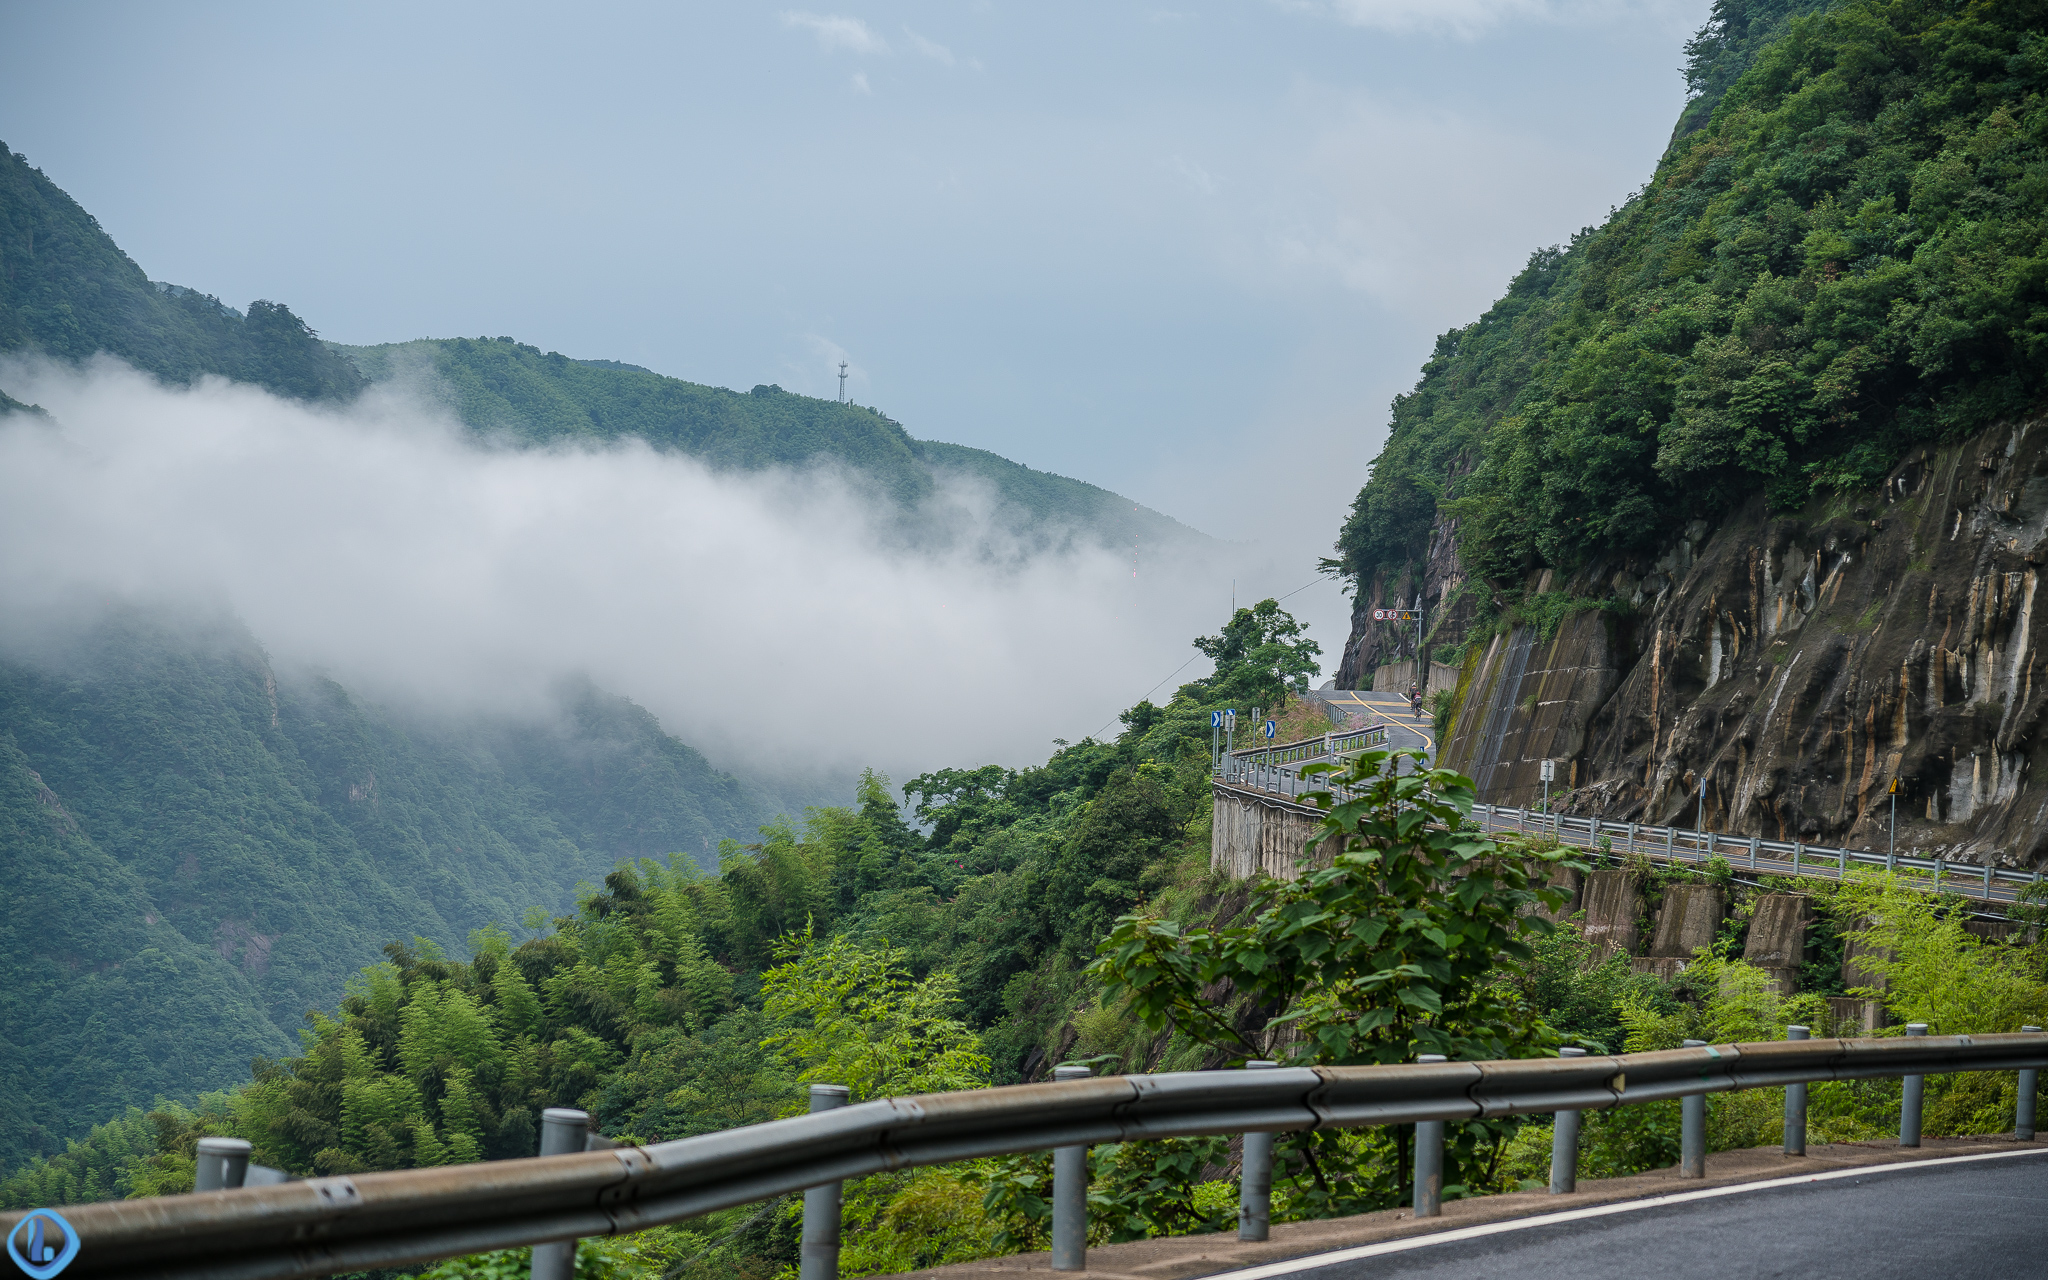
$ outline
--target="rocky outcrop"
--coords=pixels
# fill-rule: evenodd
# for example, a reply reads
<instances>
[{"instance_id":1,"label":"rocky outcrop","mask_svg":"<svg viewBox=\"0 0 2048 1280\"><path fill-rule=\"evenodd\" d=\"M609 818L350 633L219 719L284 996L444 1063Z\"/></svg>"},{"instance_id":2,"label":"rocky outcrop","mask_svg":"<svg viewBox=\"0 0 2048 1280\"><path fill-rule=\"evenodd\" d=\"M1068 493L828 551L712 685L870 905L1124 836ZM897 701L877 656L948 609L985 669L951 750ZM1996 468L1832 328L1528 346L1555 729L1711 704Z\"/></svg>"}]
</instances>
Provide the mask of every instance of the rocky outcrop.
<instances>
[{"instance_id":1,"label":"rocky outcrop","mask_svg":"<svg viewBox=\"0 0 2048 1280\"><path fill-rule=\"evenodd\" d=\"M1549 619L1469 636L1455 715L1441 758L1477 780L1483 800L1520 805L1540 795L1539 761L1559 761L1552 805L1620 820L1692 824L1772 838L1883 848L1896 780L1899 845L1961 858L2037 867L2048 852L2048 793L2035 778L2048 691L2036 597L2048 545L2048 420L2035 419L1907 458L1877 491L1818 500L1800 512L1769 511L1760 497L1712 530L1698 521L1659 556L1594 563L1564 582L1533 574L1517 610ZM1424 598L1456 598L1465 584L1446 524L1431 544ZM1366 622L1345 651L1347 670L1369 670L1401 642L1396 630Z\"/></svg>"}]
</instances>

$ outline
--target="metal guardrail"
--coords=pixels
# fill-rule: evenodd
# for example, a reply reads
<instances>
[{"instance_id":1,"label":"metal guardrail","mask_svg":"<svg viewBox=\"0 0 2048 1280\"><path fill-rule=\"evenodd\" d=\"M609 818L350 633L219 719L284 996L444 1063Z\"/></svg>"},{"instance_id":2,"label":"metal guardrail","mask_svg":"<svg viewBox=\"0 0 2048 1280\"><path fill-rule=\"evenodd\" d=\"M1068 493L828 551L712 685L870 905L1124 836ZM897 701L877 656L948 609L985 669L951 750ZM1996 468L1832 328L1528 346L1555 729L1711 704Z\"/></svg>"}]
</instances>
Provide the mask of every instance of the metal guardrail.
<instances>
[{"instance_id":1,"label":"metal guardrail","mask_svg":"<svg viewBox=\"0 0 2048 1280\"><path fill-rule=\"evenodd\" d=\"M1018 1152L1138 1139L1355 1127L1597 1109L1723 1091L1820 1081L2048 1067L2048 1036L2010 1035L1765 1042L1611 1056L1356 1067L1233 1070L1095 1078L883 1100L654 1145L82 1205L63 1210L81 1245L66 1277L151 1277L157 1280L271 1280L408 1264L505 1247L627 1233L857 1176ZM0 1238L10 1238L26 1214L0 1214Z\"/></svg>"},{"instance_id":2,"label":"metal guardrail","mask_svg":"<svg viewBox=\"0 0 2048 1280\"><path fill-rule=\"evenodd\" d=\"M1736 868L1764 873L1842 880L1854 865L1903 873L1917 888L1951 892L1993 903L2013 903L2030 887L2043 881L2040 873L1921 856L1848 849L1643 824L1608 822L1595 817L1545 813L1502 806L1475 804L1472 817L1487 831L1548 835L1565 844L1593 850L1604 835L1615 852L1647 856L1655 860L1699 865L1719 855Z\"/></svg>"},{"instance_id":3,"label":"metal guardrail","mask_svg":"<svg viewBox=\"0 0 2048 1280\"><path fill-rule=\"evenodd\" d=\"M1333 789L1327 778L1311 782L1303 779L1298 770L1300 765L1322 761L1337 763L1342 755L1362 750L1384 748L1387 740L1387 725L1377 724L1358 729L1334 730L1315 737L1267 747L1242 749L1225 754L1220 761L1217 776L1224 783L1292 799L1308 791Z\"/></svg>"}]
</instances>

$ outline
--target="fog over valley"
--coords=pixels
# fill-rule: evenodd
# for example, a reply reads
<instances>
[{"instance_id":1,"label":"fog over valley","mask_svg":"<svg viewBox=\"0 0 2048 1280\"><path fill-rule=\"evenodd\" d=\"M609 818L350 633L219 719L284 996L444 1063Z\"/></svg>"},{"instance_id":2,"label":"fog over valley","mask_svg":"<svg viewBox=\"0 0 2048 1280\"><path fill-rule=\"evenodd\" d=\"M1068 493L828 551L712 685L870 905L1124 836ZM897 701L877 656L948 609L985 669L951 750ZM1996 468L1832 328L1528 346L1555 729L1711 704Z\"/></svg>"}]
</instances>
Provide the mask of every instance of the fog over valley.
<instances>
[{"instance_id":1,"label":"fog over valley","mask_svg":"<svg viewBox=\"0 0 2048 1280\"><path fill-rule=\"evenodd\" d=\"M556 682L577 675L641 703L719 766L778 777L842 776L869 764L900 777L945 763L1035 763L1060 739L1088 736L1191 657L1175 684L1208 670L1188 641L1223 621L1234 575L1247 590L1274 573L1250 552L1219 546L1145 550L1136 560L1082 536L1050 547L985 485L943 472L935 495L908 513L875 498L859 477L831 465L730 474L632 440L602 447L513 448L478 442L429 397L406 387L378 387L346 407L312 406L218 379L172 388L104 357L82 368L17 360L0 372L7 387L51 416L0 419L0 539L35 552L0 564L0 626L18 653L54 628L79 626L111 603L223 612L243 621L283 668L316 668L366 696L417 709L546 715Z\"/></svg>"}]
</instances>

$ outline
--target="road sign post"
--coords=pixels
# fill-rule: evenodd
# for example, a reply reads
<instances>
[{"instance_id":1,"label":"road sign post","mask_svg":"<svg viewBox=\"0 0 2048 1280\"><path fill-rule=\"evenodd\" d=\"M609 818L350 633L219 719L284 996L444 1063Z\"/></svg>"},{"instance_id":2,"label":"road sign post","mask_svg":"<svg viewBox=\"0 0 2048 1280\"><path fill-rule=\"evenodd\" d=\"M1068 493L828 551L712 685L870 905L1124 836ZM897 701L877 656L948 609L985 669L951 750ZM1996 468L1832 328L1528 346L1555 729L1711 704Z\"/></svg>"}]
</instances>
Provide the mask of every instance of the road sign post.
<instances>
[{"instance_id":1,"label":"road sign post","mask_svg":"<svg viewBox=\"0 0 2048 1280\"><path fill-rule=\"evenodd\" d=\"M1226 756L1234 752L1234 727L1237 714L1234 708L1224 711L1225 750Z\"/></svg>"},{"instance_id":2,"label":"road sign post","mask_svg":"<svg viewBox=\"0 0 2048 1280\"><path fill-rule=\"evenodd\" d=\"M1555 776L1555 761L1546 757L1540 763L1540 778L1543 784L1543 812L1548 815L1548 794L1550 785Z\"/></svg>"}]
</instances>

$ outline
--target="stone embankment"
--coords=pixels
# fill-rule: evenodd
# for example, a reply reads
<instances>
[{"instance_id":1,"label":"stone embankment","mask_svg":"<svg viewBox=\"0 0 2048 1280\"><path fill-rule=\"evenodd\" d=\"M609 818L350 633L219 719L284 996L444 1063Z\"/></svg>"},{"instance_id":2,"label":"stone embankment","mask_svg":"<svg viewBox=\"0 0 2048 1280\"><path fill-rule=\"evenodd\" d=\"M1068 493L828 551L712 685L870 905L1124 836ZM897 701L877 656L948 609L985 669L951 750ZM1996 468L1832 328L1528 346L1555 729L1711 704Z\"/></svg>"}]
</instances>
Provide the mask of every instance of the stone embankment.
<instances>
[{"instance_id":1,"label":"stone embankment","mask_svg":"<svg viewBox=\"0 0 2048 1280\"><path fill-rule=\"evenodd\" d=\"M2035 778L2048 692L2042 635L2032 628L2040 568L2048 553L2048 420L2037 419L1908 458L1877 491L1818 500L1800 512L1769 511L1760 497L1713 529L1698 521L1659 556L1607 559L1566 577L1533 573L1500 624L1476 622L1482 584L1469 582L1456 554L1454 524L1437 529L1423 570L1432 655L1464 647L1455 714L1440 759L1475 778L1483 801L1521 805L1541 796L1540 761L1560 762L1552 802L1573 813L1857 847L1884 848L1896 791L1899 847L2005 866L2037 867L2048 853L2048 795ZM1405 579L1364 590L1338 683L1363 688L1387 662L1414 659L1413 629L1369 619L1377 593L1411 600L1415 586Z\"/></svg>"}]
</instances>

